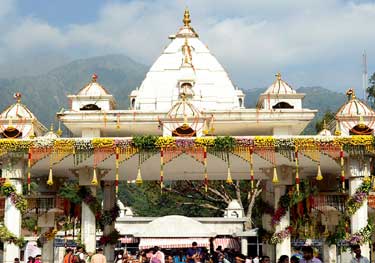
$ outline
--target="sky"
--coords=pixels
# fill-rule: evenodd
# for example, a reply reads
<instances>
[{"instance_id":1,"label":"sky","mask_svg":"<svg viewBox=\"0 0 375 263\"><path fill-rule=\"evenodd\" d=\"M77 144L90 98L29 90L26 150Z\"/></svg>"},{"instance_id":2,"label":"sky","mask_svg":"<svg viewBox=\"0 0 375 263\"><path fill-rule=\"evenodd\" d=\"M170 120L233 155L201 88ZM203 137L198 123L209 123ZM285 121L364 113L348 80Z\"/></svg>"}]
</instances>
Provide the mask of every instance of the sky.
<instances>
[{"instance_id":1,"label":"sky","mask_svg":"<svg viewBox=\"0 0 375 263\"><path fill-rule=\"evenodd\" d=\"M176 33L182 23L183 11L187 5L191 13L192 25L199 34L201 39L209 48L228 72L233 82L241 89L262 88L266 87L274 81L276 72L281 72L284 80L296 88L303 86L319 86L342 92L354 86L358 95L362 94L362 54L366 50L369 76L375 71L375 1L313 0L309 1L293 0L140 0L133 1L89 0L71 0L57 1L35 0L0 0L0 62L4 63L21 58L26 60L30 57L58 54L74 59L117 53L122 53L145 65L151 65L169 42L168 35Z\"/></svg>"}]
</instances>

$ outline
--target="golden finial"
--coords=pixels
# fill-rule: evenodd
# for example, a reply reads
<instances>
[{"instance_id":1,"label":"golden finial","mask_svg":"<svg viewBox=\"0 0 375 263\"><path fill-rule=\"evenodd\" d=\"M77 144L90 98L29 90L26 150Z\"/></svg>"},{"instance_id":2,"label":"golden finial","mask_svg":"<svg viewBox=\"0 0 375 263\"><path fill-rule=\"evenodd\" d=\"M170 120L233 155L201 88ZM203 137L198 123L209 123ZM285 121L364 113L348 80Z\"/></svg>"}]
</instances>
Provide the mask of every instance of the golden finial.
<instances>
[{"instance_id":1,"label":"golden finial","mask_svg":"<svg viewBox=\"0 0 375 263\"><path fill-rule=\"evenodd\" d=\"M97 82L98 76L95 72L92 76L92 80L93 84L95 82Z\"/></svg>"},{"instance_id":2,"label":"golden finial","mask_svg":"<svg viewBox=\"0 0 375 263\"><path fill-rule=\"evenodd\" d=\"M274 76L276 76L278 81L282 80L281 79L281 73L279 72Z\"/></svg>"},{"instance_id":3,"label":"golden finial","mask_svg":"<svg viewBox=\"0 0 375 263\"><path fill-rule=\"evenodd\" d=\"M359 121L358 126L360 129L364 129L366 126L365 121L364 123L364 119L362 115L359 116Z\"/></svg>"},{"instance_id":4,"label":"golden finial","mask_svg":"<svg viewBox=\"0 0 375 263\"><path fill-rule=\"evenodd\" d=\"M351 88L347 90L346 94L348 98L348 100L355 99L356 98L355 93L353 88Z\"/></svg>"},{"instance_id":5,"label":"golden finial","mask_svg":"<svg viewBox=\"0 0 375 263\"><path fill-rule=\"evenodd\" d=\"M20 103L21 101L21 97L22 97L21 93L18 92L14 94L14 98L16 99L17 103Z\"/></svg>"},{"instance_id":6,"label":"golden finial","mask_svg":"<svg viewBox=\"0 0 375 263\"><path fill-rule=\"evenodd\" d=\"M60 137L63 133L63 131L61 129L61 121L59 121L59 126L57 132L56 130L56 134Z\"/></svg>"},{"instance_id":7,"label":"golden finial","mask_svg":"<svg viewBox=\"0 0 375 263\"><path fill-rule=\"evenodd\" d=\"M53 132L54 130L54 124L52 122L50 126L50 131Z\"/></svg>"},{"instance_id":8,"label":"golden finial","mask_svg":"<svg viewBox=\"0 0 375 263\"><path fill-rule=\"evenodd\" d=\"M190 27L190 24L191 22L189 9L186 7L184 12L184 16L183 20L184 26Z\"/></svg>"},{"instance_id":9,"label":"golden finial","mask_svg":"<svg viewBox=\"0 0 375 263\"><path fill-rule=\"evenodd\" d=\"M323 129L327 129L327 124L325 118L323 121Z\"/></svg>"},{"instance_id":10,"label":"golden finial","mask_svg":"<svg viewBox=\"0 0 375 263\"><path fill-rule=\"evenodd\" d=\"M336 119L336 124L335 135L337 136L341 136L341 132L339 124L339 123Z\"/></svg>"}]
</instances>

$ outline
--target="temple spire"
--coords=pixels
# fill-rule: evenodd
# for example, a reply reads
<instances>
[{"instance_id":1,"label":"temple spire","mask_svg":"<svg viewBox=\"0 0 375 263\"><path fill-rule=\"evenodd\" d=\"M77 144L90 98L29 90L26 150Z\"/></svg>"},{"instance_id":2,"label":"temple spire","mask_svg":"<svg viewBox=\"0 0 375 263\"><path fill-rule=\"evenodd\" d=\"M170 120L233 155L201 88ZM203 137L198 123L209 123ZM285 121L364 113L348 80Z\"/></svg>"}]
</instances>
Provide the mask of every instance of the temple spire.
<instances>
[{"instance_id":1,"label":"temple spire","mask_svg":"<svg viewBox=\"0 0 375 263\"><path fill-rule=\"evenodd\" d=\"M183 20L184 26L190 27L191 20L190 17L190 12L188 8L186 7L184 12L184 16Z\"/></svg>"}]
</instances>

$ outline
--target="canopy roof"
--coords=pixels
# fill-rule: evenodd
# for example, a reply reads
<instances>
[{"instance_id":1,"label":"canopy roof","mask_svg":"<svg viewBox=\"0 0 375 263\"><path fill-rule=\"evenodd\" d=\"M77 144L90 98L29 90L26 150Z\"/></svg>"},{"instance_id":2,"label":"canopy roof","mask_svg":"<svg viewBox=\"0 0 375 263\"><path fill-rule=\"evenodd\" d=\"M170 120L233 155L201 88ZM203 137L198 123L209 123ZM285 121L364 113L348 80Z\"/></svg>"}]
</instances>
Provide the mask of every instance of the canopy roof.
<instances>
[{"instance_id":1,"label":"canopy roof","mask_svg":"<svg viewBox=\"0 0 375 263\"><path fill-rule=\"evenodd\" d=\"M191 237L189 238L198 237L212 237L216 236L216 233L212 232L208 226L201 223L191 218L183 216L174 215L157 218L144 227L141 232L134 236L141 237L150 237L148 238L157 237L167 237L171 238L178 237Z\"/></svg>"}]
</instances>

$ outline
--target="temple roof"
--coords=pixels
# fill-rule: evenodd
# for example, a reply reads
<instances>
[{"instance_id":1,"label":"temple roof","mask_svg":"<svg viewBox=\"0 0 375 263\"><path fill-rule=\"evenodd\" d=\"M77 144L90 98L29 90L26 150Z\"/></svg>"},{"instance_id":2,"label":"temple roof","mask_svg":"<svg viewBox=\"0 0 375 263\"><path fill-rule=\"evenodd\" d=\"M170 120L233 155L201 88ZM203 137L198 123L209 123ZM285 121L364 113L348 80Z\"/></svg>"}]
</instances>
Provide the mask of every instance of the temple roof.
<instances>
[{"instance_id":1,"label":"temple roof","mask_svg":"<svg viewBox=\"0 0 375 263\"><path fill-rule=\"evenodd\" d=\"M171 37L172 41L154 63L147 74L140 87L136 100L136 109L143 110L152 110L167 112L177 99L178 95L178 83L182 80L194 80L194 85L193 90L196 95L195 101L199 101L199 108L204 109L211 109L226 110L239 108L238 97L233 84L225 70L210 51L205 44L202 43L198 36L192 28L190 24L190 13L185 9L184 20L184 24L175 36Z\"/></svg>"},{"instance_id":2,"label":"temple roof","mask_svg":"<svg viewBox=\"0 0 375 263\"><path fill-rule=\"evenodd\" d=\"M7 108L0 114L0 118L3 119L14 119L12 120L21 119L37 119L34 115L25 105L21 103L21 95L17 92L14 96L17 100L17 102L11 105Z\"/></svg>"},{"instance_id":3,"label":"temple roof","mask_svg":"<svg viewBox=\"0 0 375 263\"><path fill-rule=\"evenodd\" d=\"M296 94L296 92L288 83L283 80L282 81L281 74L279 73L277 74L276 75L276 79L273 83L273 84L268 87L268 89L263 93L268 94Z\"/></svg>"},{"instance_id":4,"label":"temple roof","mask_svg":"<svg viewBox=\"0 0 375 263\"><path fill-rule=\"evenodd\" d=\"M99 96L110 95L108 91L101 85L97 82L98 76L95 74L93 74L92 77L91 82L89 83L80 90L77 94L79 96Z\"/></svg>"},{"instance_id":5,"label":"temple roof","mask_svg":"<svg viewBox=\"0 0 375 263\"><path fill-rule=\"evenodd\" d=\"M336 114L336 118L341 119L339 118L346 117L358 117L362 116L363 117L370 116L374 116L375 114L375 113L368 105L357 98L353 89L349 89L346 93L348 97L348 101L343 105L341 107L337 112Z\"/></svg>"}]
</instances>

